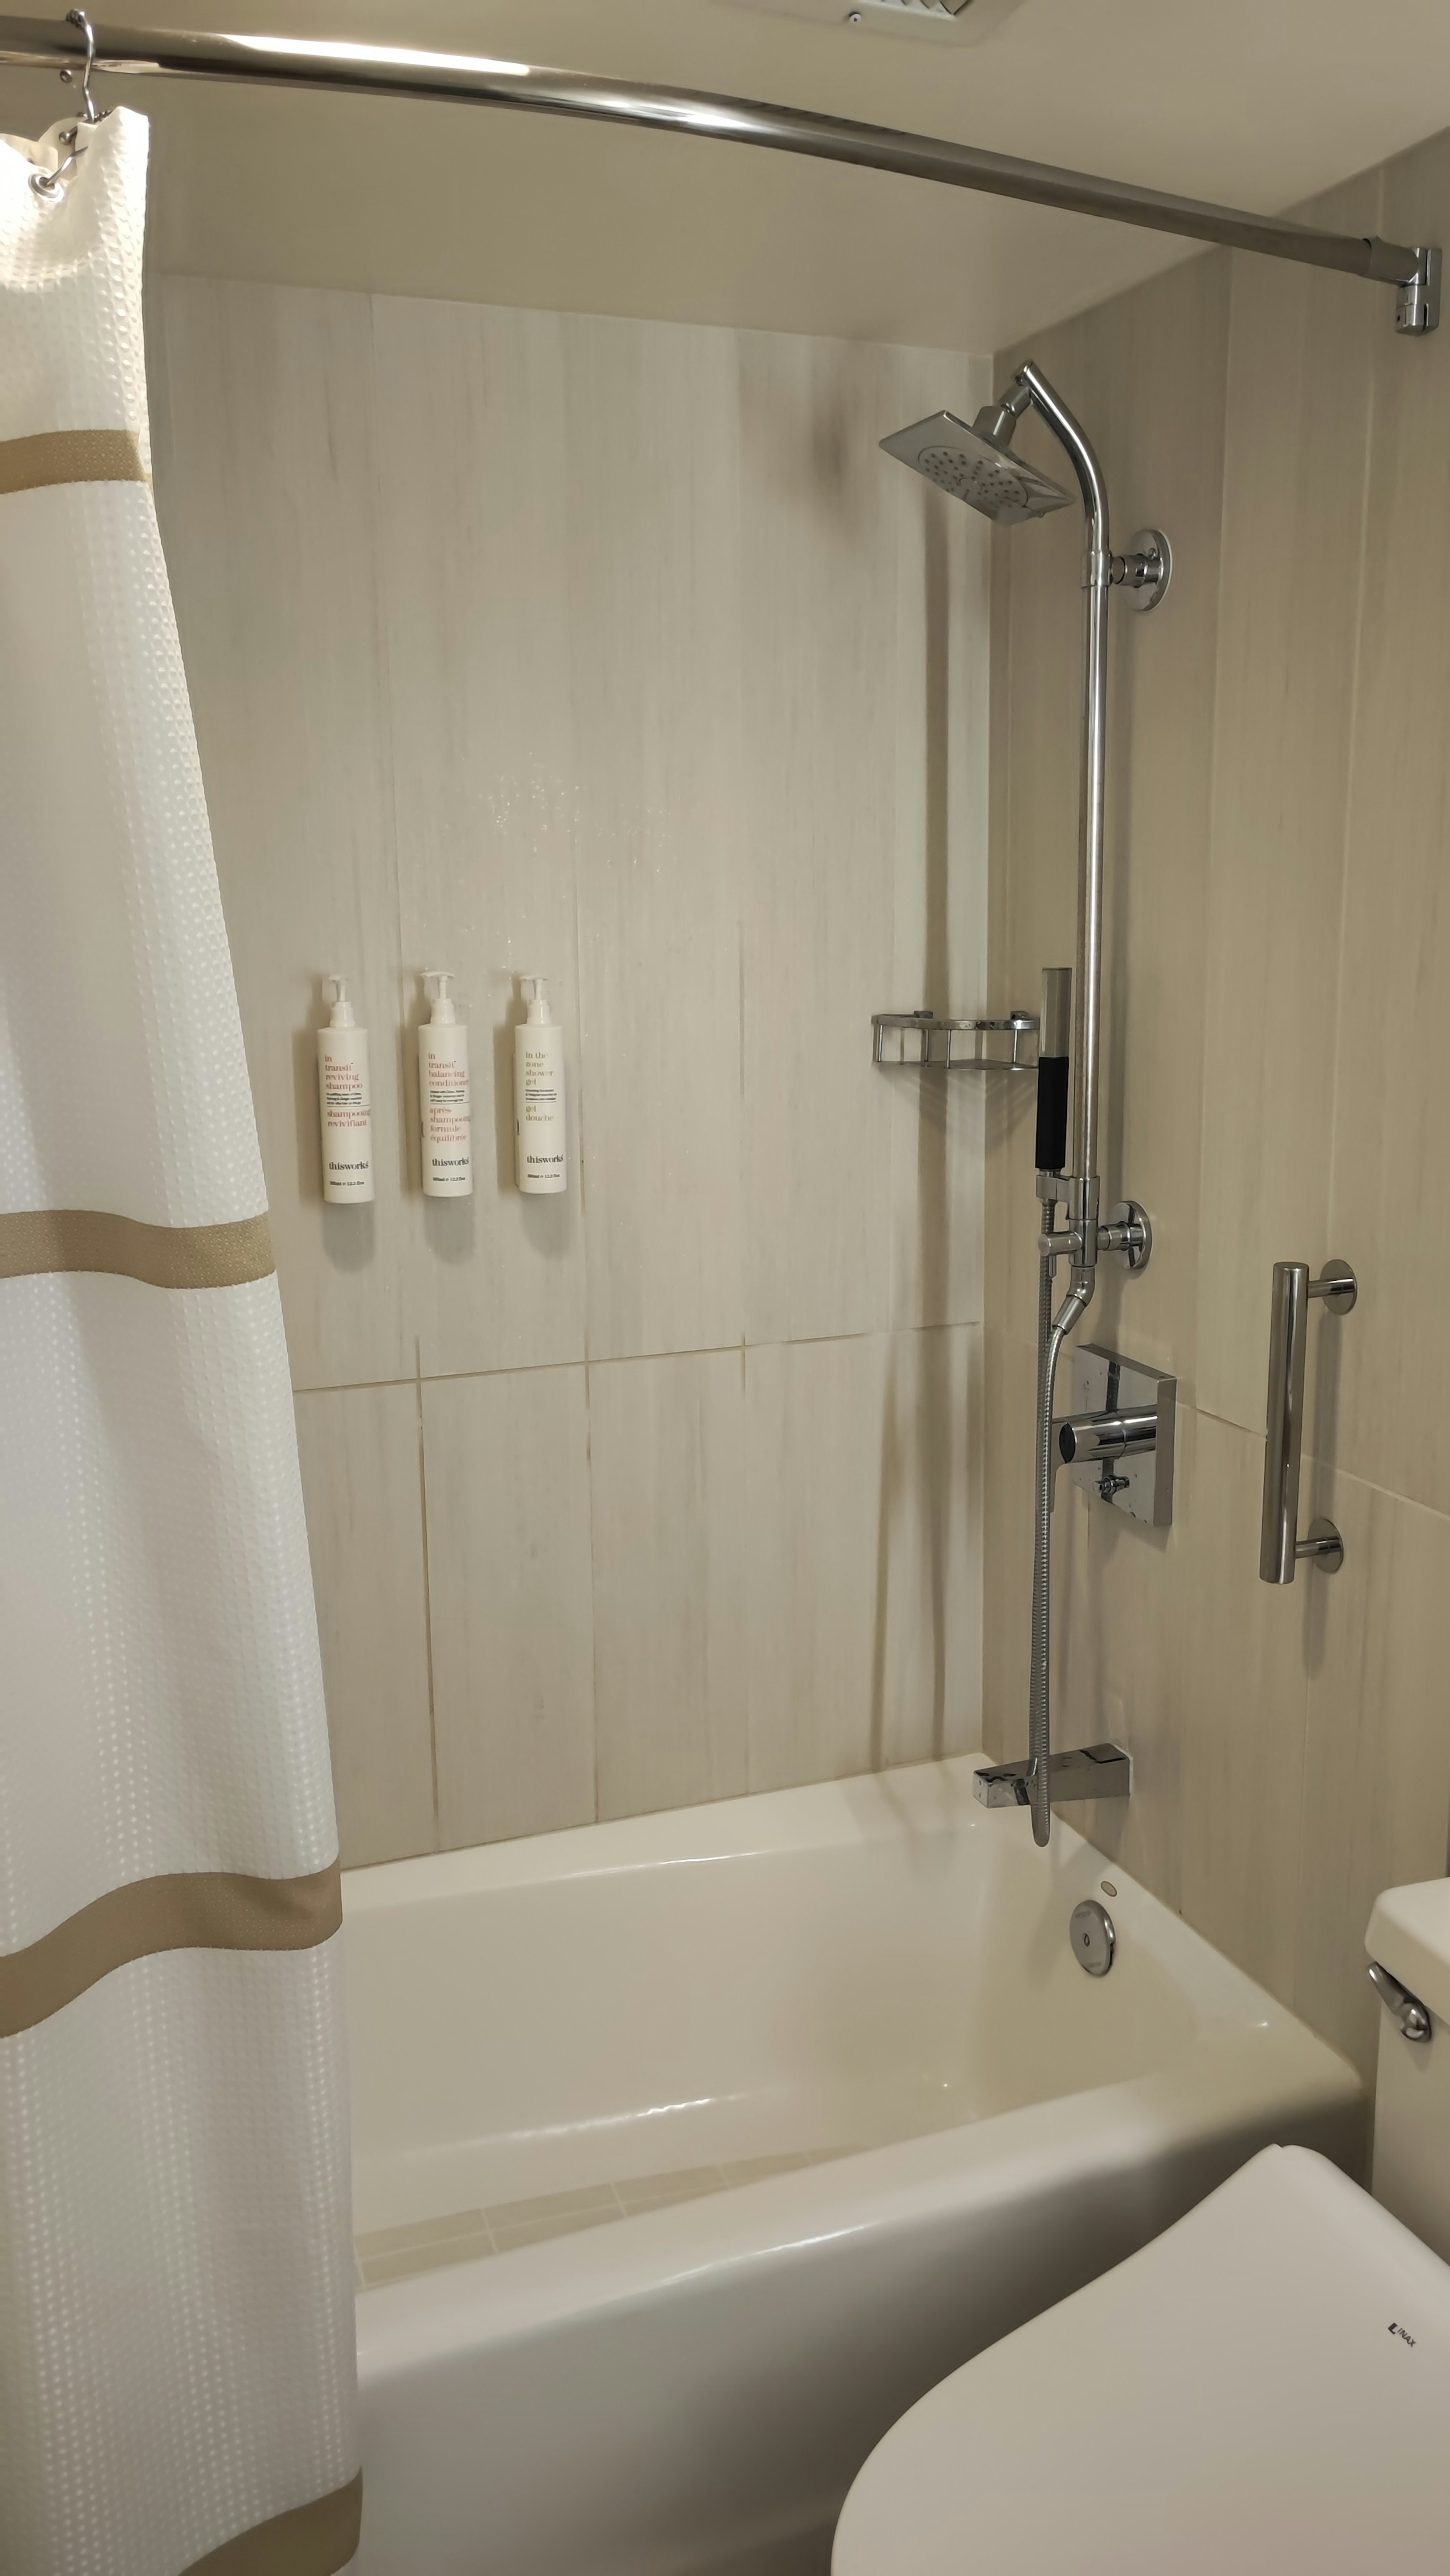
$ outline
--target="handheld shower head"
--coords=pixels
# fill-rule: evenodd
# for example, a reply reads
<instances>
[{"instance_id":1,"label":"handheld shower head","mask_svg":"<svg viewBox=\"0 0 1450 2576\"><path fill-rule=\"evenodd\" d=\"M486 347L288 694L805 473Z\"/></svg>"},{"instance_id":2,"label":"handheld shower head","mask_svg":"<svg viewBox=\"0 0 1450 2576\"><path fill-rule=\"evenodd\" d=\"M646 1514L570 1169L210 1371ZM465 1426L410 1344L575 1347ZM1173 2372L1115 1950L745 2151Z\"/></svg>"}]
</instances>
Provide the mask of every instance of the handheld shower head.
<instances>
[{"instance_id":1,"label":"handheld shower head","mask_svg":"<svg viewBox=\"0 0 1450 2576\"><path fill-rule=\"evenodd\" d=\"M1072 496L1039 470L1014 455L1007 444L1014 421L1000 405L984 409L972 427L944 410L879 442L884 451L917 470L944 491L965 502L999 524L1015 525L1068 505Z\"/></svg>"}]
</instances>

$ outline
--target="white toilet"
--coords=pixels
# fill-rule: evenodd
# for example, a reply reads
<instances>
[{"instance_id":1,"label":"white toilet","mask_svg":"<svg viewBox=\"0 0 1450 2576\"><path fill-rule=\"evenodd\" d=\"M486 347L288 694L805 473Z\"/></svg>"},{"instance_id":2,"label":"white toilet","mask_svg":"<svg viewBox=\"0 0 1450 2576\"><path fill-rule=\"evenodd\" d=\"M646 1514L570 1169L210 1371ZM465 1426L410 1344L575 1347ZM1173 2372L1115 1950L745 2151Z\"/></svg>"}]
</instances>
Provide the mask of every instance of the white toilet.
<instances>
[{"instance_id":1,"label":"white toilet","mask_svg":"<svg viewBox=\"0 0 1450 2576\"><path fill-rule=\"evenodd\" d=\"M1425 2571L1450 2567L1450 1879L1382 1895L1366 1938L1382 1996L1372 2197L1308 2150L1271 2147L1143 2251L973 2360L923 2398L878 2445L853 2484L836 2533L831 2576L1132 2576L1361 2576L1368 2568Z\"/></svg>"}]
</instances>

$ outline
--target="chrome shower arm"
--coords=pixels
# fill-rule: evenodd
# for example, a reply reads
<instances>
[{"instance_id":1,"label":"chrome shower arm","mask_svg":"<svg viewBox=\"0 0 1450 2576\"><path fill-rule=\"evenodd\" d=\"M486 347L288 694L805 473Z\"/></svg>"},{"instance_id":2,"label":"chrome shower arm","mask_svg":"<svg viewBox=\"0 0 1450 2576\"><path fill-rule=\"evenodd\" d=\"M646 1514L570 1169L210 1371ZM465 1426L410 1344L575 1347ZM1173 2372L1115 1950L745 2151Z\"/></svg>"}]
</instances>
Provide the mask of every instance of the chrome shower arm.
<instances>
[{"instance_id":1,"label":"chrome shower arm","mask_svg":"<svg viewBox=\"0 0 1450 2576\"><path fill-rule=\"evenodd\" d=\"M1088 531L1090 551L1108 545L1108 499L1105 481L1095 453L1080 423L1035 364L1029 360L1019 370L1015 380L1050 426L1068 454L1078 480ZM1001 407L1007 411L1010 402L1005 399Z\"/></svg>"}]
</instances>

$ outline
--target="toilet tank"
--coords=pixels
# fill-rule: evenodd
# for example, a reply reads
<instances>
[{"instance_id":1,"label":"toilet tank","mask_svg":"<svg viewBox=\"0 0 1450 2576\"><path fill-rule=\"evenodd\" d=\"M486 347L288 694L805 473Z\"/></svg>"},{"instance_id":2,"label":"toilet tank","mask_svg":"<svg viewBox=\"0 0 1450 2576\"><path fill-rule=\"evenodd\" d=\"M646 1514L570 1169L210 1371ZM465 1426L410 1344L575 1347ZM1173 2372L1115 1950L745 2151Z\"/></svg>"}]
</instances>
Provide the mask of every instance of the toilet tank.
<instances>
[{"instance_id":1,"label":"toilet tank","mask_svg":"<svg viewBox=\"0 0 1450 2576\"><path fill-rule=\"evenodd\" d=\"M1376 1901L1365 1942L1368 1953L1430 2015L1429 2040L1406 2038L1394 2011L1381 2011L1375 2103L1372 2194L1440 2256L1450 2262L1450 1879L1443 1878L1384 1892Z\"/></svg>"}]
</instances>

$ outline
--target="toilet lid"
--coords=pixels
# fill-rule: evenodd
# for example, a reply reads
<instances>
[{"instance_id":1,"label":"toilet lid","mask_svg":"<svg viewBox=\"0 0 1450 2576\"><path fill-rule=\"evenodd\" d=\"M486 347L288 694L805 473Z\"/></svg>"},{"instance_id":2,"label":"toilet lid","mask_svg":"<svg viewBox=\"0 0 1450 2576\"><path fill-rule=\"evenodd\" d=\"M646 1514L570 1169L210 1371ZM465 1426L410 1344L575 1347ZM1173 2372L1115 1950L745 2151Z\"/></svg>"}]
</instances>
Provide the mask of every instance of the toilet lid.
<instances>
[{"instance_id":1,"label":"toilet lid","mask_svg":"<svg viewBox=\"0 0 1450 2576\"><path fill-rule=\"evenodd\" d=\"M849 2494L836 2535L832 2576L1169 2576L1362 2576L1370 2567L1410 2571L1450 2565L1450 2268L1326 2161L1304 2150L1270 2148L1149 2247L958 2370L904 2416L866 2462Z\"/></svg>"}]
</instances>

